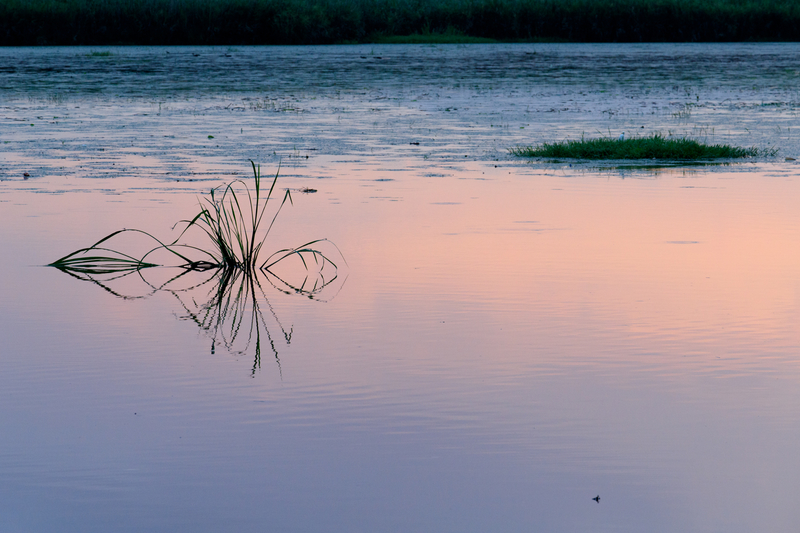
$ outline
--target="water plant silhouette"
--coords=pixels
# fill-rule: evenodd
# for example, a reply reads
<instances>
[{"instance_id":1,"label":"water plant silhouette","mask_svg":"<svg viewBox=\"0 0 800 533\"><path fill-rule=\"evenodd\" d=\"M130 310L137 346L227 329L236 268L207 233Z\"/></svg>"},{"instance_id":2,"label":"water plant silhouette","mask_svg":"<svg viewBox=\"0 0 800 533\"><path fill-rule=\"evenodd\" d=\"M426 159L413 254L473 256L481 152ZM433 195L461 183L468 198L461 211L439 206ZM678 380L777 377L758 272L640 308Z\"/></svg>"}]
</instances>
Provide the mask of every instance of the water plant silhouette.
<instances>
[{"instance_id":1,"label":"water plant silhouette","mask_svg":"<svg viewBox=\"0 0 800 533\"><path fill-rule=\"evenodd\" d=\"M166 243L147 232L137 229L117 230L88 247L77 250L49 264L75 278L95 284L117 297L128 299L144 298L159 292L170 292L180 303L182 309L180 319L192 321L212 338L212 353L219 344L235 355L254 350L253 375L259 367L265 338L280 368L277 346L268 326L268 316L280 331L286 344L290 344L292 329L284 329L263 288L267 283L282 293L300 295L315 300L326 301L331 293L336 294L345 281L339 274L339 263L346 263L339 249L328 239L316 239L295 248L285 248L273 252L262 261L259 255L279 213L287 202L292 203L290 190L286 190L269 223L265 228L267 208L275 190L278 172L265 195L259 166L251 161L255 183L253 193L244 181L237 180L211 190L210 197L201 200L199 213L192 219L179 221L186 226L174 241ZM113 249L108 243L123 234L142 235L154 242L139 256ZM211 244L205 247L181 242L190 228L198 228ZM132 276L139 279L145 289L143 294L133 294L117 287ZM290 263L291 258L298 260L287 266L289 273L301 271L297 279L275 271L276 266ZM169 265L148 259L163 253L177 261Z\"/></svg>"},{"instance_id":2,"label":"water plant silhouette","mask_svg":"<svg viewBox=\"0 0 800 533\"><path fill-rule=\"evenodd\" d=\"M290 257L297 256L307 270L313 262L320 271L329 266L338 271L338 265L317 247L322 243L329 242L344 261L337 247L325 239L312 240L297 247L277 250L259 264L258 259L265 241L286 202L292 203L291 191L287 189L266 230L262 229L267 209L272 199L280 170L275 175L266 194L263 194L260 166L251 161L254 174L254 194L243 180L238 179L211 190L210 197L200 201L200 212L190 220L181 220L186 226L174 241L166 243L147 232L137 229L122 229L109 234L91 246L77 250L49 264L62 270L78 273L93 274L133 271L163 265L147 260L150 256L159 251L165 251L182 261L179 266L191 270L205 270L215 268L238 269L250 274L257 269L268 270ZM155 241L156 245L139 257L108 247L107 242L124 233L140 233ZM210 247L201 247L180 242L187 231L195 226L208 236ZM199 251L204 259L192 260L188 255Z\"/></svg>"},{"instance_id":3,"label":"water plant silhouette","mask_svg":"<svg viewBox=\"0 0 800 533\"><path fill-rule=\"evenodd\" d=\"M265 277L263 273L248 274L239 269L219 269L208 279L197 285L184 289L165 288L179 303L184 313L177 317L194 323L211 338L211 354L215 353L216 347L221 345L230 353L236 355L246 355L252 350L253 361L251 376L261 367L262 352L266 347L271 352L282 375L278 344L282 340L287 347L291 342L293 327L285 328L267 296L260 278ZM276 338L271 334L277 329L281 334ZM205 288L205 298L197 293Z\"/></svg>"}]
</instances>

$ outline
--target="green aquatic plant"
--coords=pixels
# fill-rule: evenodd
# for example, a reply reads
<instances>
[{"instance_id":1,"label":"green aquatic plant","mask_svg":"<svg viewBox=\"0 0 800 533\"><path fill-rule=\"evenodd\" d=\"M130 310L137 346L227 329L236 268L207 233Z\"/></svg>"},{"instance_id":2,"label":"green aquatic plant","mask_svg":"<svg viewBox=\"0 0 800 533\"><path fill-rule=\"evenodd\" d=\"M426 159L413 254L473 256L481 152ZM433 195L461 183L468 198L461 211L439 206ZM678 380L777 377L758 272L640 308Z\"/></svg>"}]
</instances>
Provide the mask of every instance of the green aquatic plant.
<instances>
[{"instance_id":1,"label":"green aquatic plant","mask_svg":"<svg viewBox=\"0 0 800 533\"><path fill-rule=\"evenodd\" d=\"M281 210L287 201L292 202L290 190L286 190L282 200L268 227L262 236L260 231L266 210L273 194L279 172L275 174L266 196L262 202L262 187L260 167L251 161L254 174L254 196L243 181L235 180L220 188L212 189L210 195L201 206L201 211L190 221L186 221L187 229L193 225L198 225L207 235L214 249L211 255L218 264L230 268L238 268L248 272L256 268L256 262L261 248ZM236 185L243 185L245 198L240 198L241 192L237 194Z\"/></svg>"},{"instance_id":2,"label":"green aquatic plant","mask_svg":"<svg viewBox=\"0 0 800 533\"><path fill-rule=\"evenodd\" d=\"M240 178L210 191L210 197L200 200L200 211L190 220L179 221L186 226L174 241L166 243L147 232L137 229L117 230L88 247L73 252L47 265L73 274L86 275L98 275L138 271L148 268L164 265L148 258L163 253L177 261L182 269L200 271L212 269L239 270L249 275L258 270L268 271L288 258L297 257L307 272L314 266L317 272L337 270L339 265L318 247L327 242L344 262L338 247L326 239L315 239L294 248L283 248L272 253L263 261L259 261L259 254L279 214L286 203L292 203L291 192L287 189L267 226L267 210L275 192L279 171L275 175L266 191L262 184L260 166L251 161L254 174L254 191ZM142 234L153 242L146 252L138 256L109 247L108 242L119 235L131 233ZM208 244L204 246L192 245L181 241L191 228L199 228L206 235ZM191 259L199 253L200 259Z\"/></svg>"},{"instance_id":3,"label":"green aquatic plant","mask_svg":"<svg viewBox=\"0 0 800 533\"><path fill-rule=\"evenodd\" d=\"M519 146L509 149L513 155L528 157L566 158L599 160L622 159L647 159L687 161L728 158L741 158L763 156L774 156L778 149L744 148L721 144L709 145L693 139L678 137L667 137L657 134L652 136L628 138L605 138L573 140L542 144L538 146Z\"/></svg>"}]
</instances>

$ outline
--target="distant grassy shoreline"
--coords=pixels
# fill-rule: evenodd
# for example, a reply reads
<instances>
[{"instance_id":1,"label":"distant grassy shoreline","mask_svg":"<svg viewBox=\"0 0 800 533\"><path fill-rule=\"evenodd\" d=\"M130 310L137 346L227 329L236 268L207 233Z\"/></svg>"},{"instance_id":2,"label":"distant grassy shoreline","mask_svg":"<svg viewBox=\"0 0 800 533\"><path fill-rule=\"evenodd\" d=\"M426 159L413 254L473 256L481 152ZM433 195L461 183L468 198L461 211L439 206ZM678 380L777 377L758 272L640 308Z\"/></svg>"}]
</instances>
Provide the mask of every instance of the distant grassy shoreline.
<instances>
[{"instance_id":1,"label":"distant grassy shoreline","mask_svg":"<svg viewBox=\"0 0 800 533\"><path fill-rule=\"evenodd\" d=\"M482 42L486 40L517 41L621 42L800 41L800 2L793 0L0 0L0 45L113 45L117 44L166 45L325 44L379 42Z\"/></svg>"},{"instance_id":2,"label":"distant grassy shoreline","mask_svg":"<svg viewBox=\"0 0 800 533\"><path fill-rule=\"evenodd\" d=\"M628 138L623 140L607 138L577 140L543 144L538 146L521 146L510 149L511 154L526 157L564 158L596 160L609 160L654 159L662 161L695 161L717 159L731 159L775 155L778 150L753 148L744 148L721 144L709 145L692 139L665 137L658 134L646 137Z\"/></svg>"}]
</instances>

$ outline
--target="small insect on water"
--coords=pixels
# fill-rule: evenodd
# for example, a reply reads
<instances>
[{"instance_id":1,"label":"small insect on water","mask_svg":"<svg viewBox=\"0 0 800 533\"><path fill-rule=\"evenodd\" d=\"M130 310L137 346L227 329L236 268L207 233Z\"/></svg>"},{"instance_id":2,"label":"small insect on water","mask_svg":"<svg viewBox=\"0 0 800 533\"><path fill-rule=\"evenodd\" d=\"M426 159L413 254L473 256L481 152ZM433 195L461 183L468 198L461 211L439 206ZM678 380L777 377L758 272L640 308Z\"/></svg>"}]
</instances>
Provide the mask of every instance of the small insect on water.
<instances>
[{"instance_id":1,"label":"small insect on water","mask_svg":"<svg viewBox=\"0 0 800 533\"><path fill-rule=\"evenodd\" d=\"M317 189L310 188L306 187L302 187L304 188L299 189L299 192L308 194L309 193L316 193L317 191Z\"/></svg>"}]
</instances>

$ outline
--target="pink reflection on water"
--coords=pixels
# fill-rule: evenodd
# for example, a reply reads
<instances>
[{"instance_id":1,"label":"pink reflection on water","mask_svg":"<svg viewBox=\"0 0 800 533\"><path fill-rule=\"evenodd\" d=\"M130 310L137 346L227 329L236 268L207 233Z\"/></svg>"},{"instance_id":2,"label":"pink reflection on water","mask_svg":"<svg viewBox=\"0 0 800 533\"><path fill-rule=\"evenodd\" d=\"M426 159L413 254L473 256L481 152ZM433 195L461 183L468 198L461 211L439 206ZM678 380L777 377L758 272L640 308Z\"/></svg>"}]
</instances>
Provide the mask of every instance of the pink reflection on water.
<instances>
[{"instance_id":1,"label":"pink reflection on water","mask_svg":"<svg viewBox=\"0 0 800 533\"><path fill-rule=\"evenodd\" d=\"M521 333L526 327L558 320L560 328L595 331L613 343L591 357L620 362L626 355L613 347L629 345L630 361L645 362L636 352L660 352L646 359L646 365L685 365L685 356L701 356L700 368L719 368L718 357L744 371L761 352L761 347L796 345L800 339L793 318L797 310L798 218L793 205L799 189L795 180L776 180L765 175L718 172L699 173L687 178L667 175L652 179L622 179L600 175L557 177L506 169L463 168L455 174L461 179L414 177L407 174L397 181L380 183L381 194L400 201L369 197L358 188L373 175L341 170L336 193L350 198L350 206L322 205L318 215L334 222L330 225L350 252L364 287L362 297L388 291L391 299L418 307L422 315L436 308L471 310ZM350 182L351 193L341 193ZM570 354L559 354L563 363Z\"/></svg>"},{"instance_id":2,"label":"pink reflection on water","mask_svg":"<svg viewBox=\"0 0 800 533\"><path fill-rule=\"evenodd\" d=\"M148 394L169 396L173 388L199 387L185 394L198 405L198 425L211 415L272 429L275 417L287 424L288 449L305 440L293 434L295 427L312 427L337 443L373 432L406 449L470 459L503 457L503 467L524 473L528 490L542 490L544 475L567 476L569 491L588 475L610 484L601 504L623 498L633 508L630 484L640 484L650 505L660 498L675 515L697 506L684 500L695 498L726 513L704 513L711 521L752 501L767 505L765 494L747 481L776 465L773 456L785 457L795 427L797 367L798 216L793 208L800 189L792 176L717 171L625 177L596 172L550 174L525 167L466 163L444 169L407 160L387 166L328 161L307 172L287 166L279 186L294 189L311 186L318 192L294 195L294 206L282 213L267 247L275 249L322 236L336 242L350 265L347 283L331 302L322 303L266 290L274 315L267 316L281 363L267 350L261 366L238 344L227 357L220 344L212 355L209 344L169 293L147 300L125 301L51 278L37 301L71 313L48 312L48 321L80 347L106 342L115 346L113 363L92 352L77 359L95 373L122 368L149 384L154 373L168 372L168 385L147 385ZM122 227L139 227L160 236L172 235L172 224L197 212L195 190L158 186L117 190L109 179L105 193L75 189L56 194L14 193L18 204L0 212L3 222L18 229L6 238L11 249L22 250L31 238L38 244L26 253L43 263ZM9 301L24 301L26 288L7 289ZM246 375L258 377L246 392L238 388ZM733 480L725 491L715 485L722 474ZM208 391L220 406L208 416ZM270 408L250 410L251 402L262 402ZM371 464L385 464L377 451ZM57 361L69 373L69 358Z\"/></svg>"}]
</instances>

